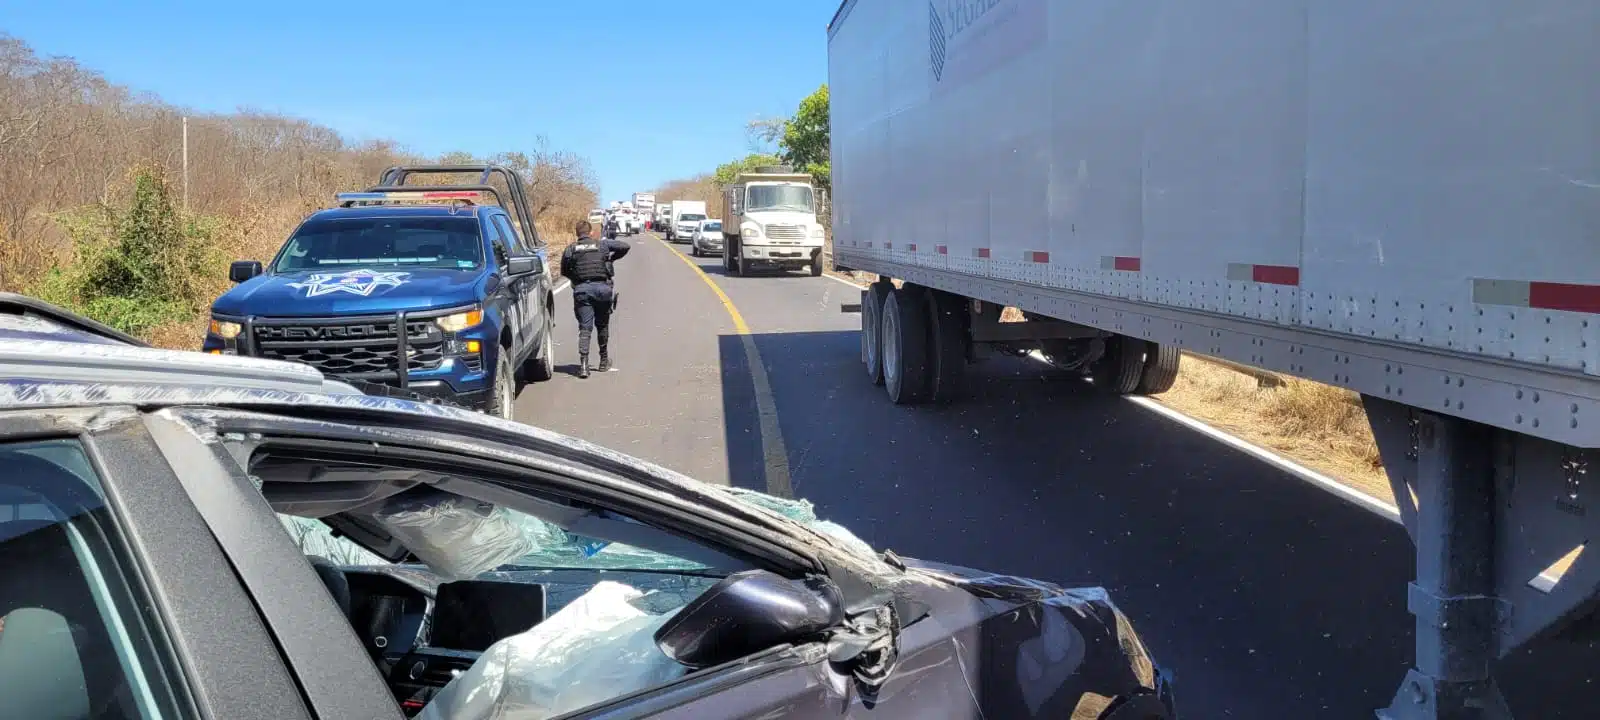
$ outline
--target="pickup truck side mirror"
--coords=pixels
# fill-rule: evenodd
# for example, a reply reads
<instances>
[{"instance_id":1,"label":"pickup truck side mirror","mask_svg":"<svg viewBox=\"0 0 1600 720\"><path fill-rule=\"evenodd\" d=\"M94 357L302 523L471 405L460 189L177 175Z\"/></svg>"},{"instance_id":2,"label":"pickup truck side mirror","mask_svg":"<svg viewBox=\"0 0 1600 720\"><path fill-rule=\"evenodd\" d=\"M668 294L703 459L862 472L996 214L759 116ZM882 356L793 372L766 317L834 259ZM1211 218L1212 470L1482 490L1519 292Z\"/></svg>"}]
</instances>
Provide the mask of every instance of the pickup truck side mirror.
<instances>
[{"instance_id":1,"label":"pickup truck side mirror","mask_svg":"<svg viewBox=\"0 0 1600 720\"><path fill-rule=\"evenodd\" d=\"M235 261L230 264L229 275L230 282L242 283L262 274L263 266L261 262L251 260L247 261Z\"/></svg>"},{"instance_id":2,"label":"pickup truck side mirror","mask_svg":"<svg viewBox=\"0 0 1600 720\"><path fill-rule=\"evenodd\" d=\"M514 276L542 272L544 268L541 258L536 255L529 255L527 256L513 257L509 260L507 274Z\"/></svg>"}]
</instances>

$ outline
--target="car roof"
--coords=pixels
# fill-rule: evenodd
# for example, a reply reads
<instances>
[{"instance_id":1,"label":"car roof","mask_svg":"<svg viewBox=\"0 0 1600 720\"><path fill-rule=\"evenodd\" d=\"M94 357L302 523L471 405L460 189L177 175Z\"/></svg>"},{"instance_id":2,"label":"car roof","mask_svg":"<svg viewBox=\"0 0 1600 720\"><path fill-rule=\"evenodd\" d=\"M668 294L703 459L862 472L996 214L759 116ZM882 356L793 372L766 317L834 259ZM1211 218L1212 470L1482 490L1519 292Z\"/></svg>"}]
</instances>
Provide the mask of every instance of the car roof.
<instances>
[{"instance_id":1,"label":"car roof","mask_svg":"<svg viewBox=\"0 0 1600 720\"><path fill-rule=\"evenodd\" d=\"M36 299L9 293L0 293L0 378L25 378L40 382L90 383L126 382L160 386L182 384L235 386L248 389L347 394L359 391L347 383L329 379L311 366L281 361L154 348L130 335Z\"/></svg>"},{"instance_id":2,"label":"car roof","mask_svg":"<svg viewBox=\"0 0 1600 720\"><path fill-rule=\"evenodd\" d=\"M505 211L497 206L459 205L455 206L435 205L388 205L344 207L324 209L312 214L308 219L329 219L393 217L445 217L458 216L475 217L482 214Z\"/></svg>"}]
</instances>

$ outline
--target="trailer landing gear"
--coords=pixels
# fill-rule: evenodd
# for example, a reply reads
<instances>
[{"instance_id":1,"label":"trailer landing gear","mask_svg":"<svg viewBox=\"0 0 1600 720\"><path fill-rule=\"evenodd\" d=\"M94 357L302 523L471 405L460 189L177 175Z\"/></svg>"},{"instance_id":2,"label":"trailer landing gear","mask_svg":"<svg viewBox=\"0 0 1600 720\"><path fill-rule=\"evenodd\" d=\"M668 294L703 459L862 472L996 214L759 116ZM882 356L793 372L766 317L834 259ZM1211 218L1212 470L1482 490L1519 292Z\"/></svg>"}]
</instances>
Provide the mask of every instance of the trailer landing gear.
<instances>
[{"instance_id":1,"label":"trailer landing gear","mask_svg":"<svg viewBox=\"0 0 1600 720\"><path fill-rule=\"evenodd\" d=\"M1580 550L1600 529L1600 513L1587 513L1588 494L1583 483L1591 451L1495 428L1457 417L1434 414L1378 397L1362 396L1405 526L1416 548L1416 579L1407 587L1407 604L1416 621L1415 661L1390 706L1377 714L1384 720L1509 720L1512 716L1493 677L1493 663L1537 637L1577 632L1594 616L1600 571Z\"/></svg>"}]
</instances>

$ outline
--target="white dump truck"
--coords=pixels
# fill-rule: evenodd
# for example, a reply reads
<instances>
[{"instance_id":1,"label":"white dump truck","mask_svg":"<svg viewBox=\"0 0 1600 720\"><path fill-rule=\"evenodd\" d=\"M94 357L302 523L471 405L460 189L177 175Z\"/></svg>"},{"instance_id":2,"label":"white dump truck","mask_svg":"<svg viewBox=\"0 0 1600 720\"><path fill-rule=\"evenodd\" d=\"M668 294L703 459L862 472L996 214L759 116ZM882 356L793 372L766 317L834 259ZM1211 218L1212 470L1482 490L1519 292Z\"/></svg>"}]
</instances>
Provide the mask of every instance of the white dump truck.
<instances>
[{"instance_id":1,"label":"white dump truck","mask_svg":"<svg viewBox=\"0 0 1600 720\"><path fill-rule=\"evenodd\" d=\"M785 270L808 269L813 276L822 275L825 228L818 220L819 197L810 175L796 172L786 166L761 168L738 175L733 183L724 189L727 216L723 224L725 238L724 267L731 273L744 276L759 266Z\"/></svg>"},{"instance_id":2,"label":"white dump truck","mask_svg":"<svg viewBox=\"0 0 1600 720\"><path fill-rule=\"evenodd\" d=\"M1600 111L1600 3L1560 0L1394 3L1387 0L1120 2L846 0L828 28L835 265L881 276L862 296L862 359L896 404L955 398L967 363L990 346L1036 351L1113 393L1158 393L1173 385L1184 350L1345 388L1361 394L1404 522L1416 548L1417 576L1402 593L1416 619L1416 662L1384 718L1509 718L1491 668L1537 636L1592 632L1600 595L1600 562L1577 552L1600 534L1600 493L1584 481L1600 437L1600 164L1595 132ZM1007 306L1025 311L1028 322L998 323Z\"/></svg>"}]
</instances>

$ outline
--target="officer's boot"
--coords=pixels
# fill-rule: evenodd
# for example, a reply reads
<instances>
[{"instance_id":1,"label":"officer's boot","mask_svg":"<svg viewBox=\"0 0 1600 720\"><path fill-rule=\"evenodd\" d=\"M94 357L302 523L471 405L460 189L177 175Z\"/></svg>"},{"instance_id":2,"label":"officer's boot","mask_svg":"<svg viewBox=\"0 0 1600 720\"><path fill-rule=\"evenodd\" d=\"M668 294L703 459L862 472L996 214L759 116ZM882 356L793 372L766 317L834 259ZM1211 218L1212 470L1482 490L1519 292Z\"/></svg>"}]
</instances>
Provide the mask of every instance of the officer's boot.
<instances>
[{"instance_id":1,"label":"officer's boot","mask_svg":"<svg viewBox=\"0 0 1600 720\"><path fill-rule=\"evenodd\" d=\"M609 372L611 368L611 362L607 351L603 346L600 351L600 361L597 370L600 372Z\"/></svg>"},{"instance_id":2,"label":"officer's boot","mask_svg":"<svg viewBox=\"0 0 1600 720\"><path fill-rule=\"evenodd\" d=\"M581 354L580 359L577 377L581 379L585 379L589 377L588 354Z\"/></svg>"}]
</instances>

